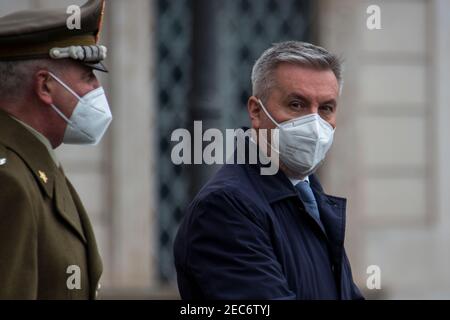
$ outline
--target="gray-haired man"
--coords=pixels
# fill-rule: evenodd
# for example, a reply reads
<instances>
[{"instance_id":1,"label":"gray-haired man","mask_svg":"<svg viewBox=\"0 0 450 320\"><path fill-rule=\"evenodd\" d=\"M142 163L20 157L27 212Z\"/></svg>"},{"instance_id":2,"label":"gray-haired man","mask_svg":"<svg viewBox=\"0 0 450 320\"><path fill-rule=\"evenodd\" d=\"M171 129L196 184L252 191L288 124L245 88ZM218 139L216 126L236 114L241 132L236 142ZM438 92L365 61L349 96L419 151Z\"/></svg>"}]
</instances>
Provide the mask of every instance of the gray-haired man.
<instances>
[{"instance_id":1,"label":"gray-haired man","mask_svg":"<svg viewBox=\"0 0 450 320\"><path fill-rule=\"evenodd\" d=\"M314 172L323 160L332 143L336 120L337 101L341 84L341 65L338 58L324 49L307 43L291 41L277 44L265 51L255 64L252 72L253 96L249 98L247 107L254 130L278 128L278 139L274 139L269 149L279 154L280 169L276 175L260 175L260 165L244 164L225 164L199 193L188 208L175 242L175 259L181 296L185 299L358 299L363 298L352 279L351 268L344 249L345 210L346 200L328 195L324 193ZM260 146L267 141L256 141ZM255 142L247 141L248 147Z\"/></svg>"}]
</instances>

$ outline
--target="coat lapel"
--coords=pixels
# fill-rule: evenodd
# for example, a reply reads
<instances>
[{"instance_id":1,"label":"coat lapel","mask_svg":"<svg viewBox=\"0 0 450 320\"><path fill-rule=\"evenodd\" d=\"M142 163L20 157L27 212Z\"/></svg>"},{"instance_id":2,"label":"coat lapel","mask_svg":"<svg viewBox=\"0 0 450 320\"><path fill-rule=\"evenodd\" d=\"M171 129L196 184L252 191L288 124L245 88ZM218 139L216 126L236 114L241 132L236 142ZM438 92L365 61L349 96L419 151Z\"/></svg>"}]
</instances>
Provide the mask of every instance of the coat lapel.
<instances>
[{"instance_id":1,"label":"coat lapel","mask_svg":"<svg viewBox=\"0 0 450 320\"><path fill-rule=\"evenodd\" d=\"M332 262L335 267L334 272L335 280L338 285L338 291L341 298L342 298L343 288L343 267L345 263L344 256L345 256L344 245L345 232L346 214L346 199L325 194L318 180L315 175L311 175L310 178L311 186L315 195L319 208L321 219L328 235L329 240L328 245Z\"/></svg>"},{"instance_id":2,"label":"coat lapel","mask_svg":"<svg viewBox=\"0 0 450 320\"><path fill-rule=\"evenodd\" d=\"M342 261L344 240L345 236L346 210L346 199L325 194L315 175L311 175L310 178L311 186L315 195L321 217L321 220L328 236L330 248L335 265L340 265Z\"/></svg>"}]
</instances>

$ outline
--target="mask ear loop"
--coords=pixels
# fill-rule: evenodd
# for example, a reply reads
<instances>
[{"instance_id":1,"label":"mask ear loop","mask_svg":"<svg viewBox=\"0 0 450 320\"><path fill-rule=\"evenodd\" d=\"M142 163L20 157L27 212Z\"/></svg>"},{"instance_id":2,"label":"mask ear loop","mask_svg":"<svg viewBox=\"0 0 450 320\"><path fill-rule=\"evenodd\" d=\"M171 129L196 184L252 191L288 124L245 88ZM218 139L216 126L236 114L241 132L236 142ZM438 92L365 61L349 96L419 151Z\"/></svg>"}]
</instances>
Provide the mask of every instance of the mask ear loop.
<instances>
[{"instance_id":1,"label":"mask ear loop","mask_svg":"<svg viewBox=\"0 0 450 320\"><path fill-rule=\"evenodd\" d=\"M74 91L61 80L55 75L51 72L49 70L49 74L60 84L73 95L79 100L82 100L82 98Z\"/></svg>"},{"instance_id":2,"label":"mask ear loop","mask_svg":"<svg viewBox=\"0 0 450 320\"><path fill-rule=\"evenodd\" d=\"M264 106L261 100L258 97L258 102L264 112L268 117L278 128L274 130L280 130L281 127L280 126L272 117L268 112ZM275 149L272 145L272 144L268 142L268 140L264 137L260 137L258 133L258 138L262 138L265 142L265 143L269 145L272 150L278 154L280 154L280 151Z\"/></svg>"},{"instance_id":3,"label":"mask ear loop","mask_svg":"<svg viewBox=\"0 0 450 320\"><path fill-rule=\"evenodd\" d=\"M257 99L259 104L264 112L268 117L276 126L280 128L280 127L279 123L275 121L271 115L270 115L260 99L259 98Z\"/></svg>"},{"instance_id":4,"label":"mask ear loop","mask_svg":"<svg viewBox=\"0 0 450 320\"><path fill-rule=\"evenodd\" d=\"M65 116L54 104L51 104L52 109L62 118L68 123L68 125L76 129L81 130L79 131L90 139L92 139L93 138L82 129L72 121Z\"/></svg>"},{"instance_id":5,"label":"mask ear loop","mask_svg":"<svg viewBox=\"0 0 450 320\"><path fill-rule=\"evenodd\" d=\"M72 126L72 127L77 129L85 135L91 139L92 137L83 130L75 123L65 116L59 108L58 108L53 104L51 104L51 106L56 113L68 123L68 125ZM55 75L51 72L49 70L49 74L60 84L67 90L77 98L79 99L77 100L82 100L82 98L77 94L61 80Z\"/></svg>"},{"instance_id":6,"label":"mask ear loop","mask_svg":"<svg viewBox=\"0 0 450 320\"><path fill-rule=\"evenodd\" d=\"M80 100L80 97L70 88L61 80L55 75L51 72L49 70L49 73L51 76L53 78L67 90ZM72 121L63 114L61 110L60 110L53 104L51 104L51 106L58 115L63 119L70 125L73 127L77 127Z\"/></svg>"},{"instance_id":7,"label":"mask ear loop","mask_svg":"<svg viewBox=\"0 0 450 320\"><path fill-rule=\"evenodd\" d=\"M67 85L64 82L51 72L49 70L49 74L60 84L73 95L80 101L86 102L86 100L81 97ZM100 109L95 106L91 104L88 105L99 112L104 113L105 113L105 111ZM96 90L101 89L103 88L101 87L97 88L92 91L88 93L88 94Z\"/></svg>"},{"instance_id":8,"label":"mask ear loop","mask_svg":"<svg viewBox=\"0 0 450 320\"><path fill-rule=\"evenodd\" d=\"M74 127L74 126L73 122L64 115L54 104L51 104L51 106L58 115L62 118L70 125Z\"/></svg>"}]
</instances>

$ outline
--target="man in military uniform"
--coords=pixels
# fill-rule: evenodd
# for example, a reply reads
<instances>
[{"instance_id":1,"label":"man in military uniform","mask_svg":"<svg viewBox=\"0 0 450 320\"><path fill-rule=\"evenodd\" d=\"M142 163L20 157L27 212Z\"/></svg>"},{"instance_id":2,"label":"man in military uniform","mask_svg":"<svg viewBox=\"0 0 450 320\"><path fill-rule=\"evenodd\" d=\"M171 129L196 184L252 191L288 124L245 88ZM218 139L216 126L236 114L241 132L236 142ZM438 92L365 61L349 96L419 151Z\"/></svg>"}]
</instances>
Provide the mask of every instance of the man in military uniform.
<instances>
[{"instance_id":1,"label":"man in military uniform","mask_svg":"<svg viewBox=\"0 0 450 320\"><path fill-rule=\"evenodd\" d=\"M23 11L0 17L0 299L93 299L97 296L98 282L102 272L102 265L91 224L76 191L67 179L53 151L62 143L83 144L98 144L112 119L111 113L102 87L92 70L107 71L101 62L106 56L106 48L97 44L98 36L101 28L104 5L104 0L88 0L80 9L80 28L68 28L66 9Z\"/></svg>"}]
</instances>

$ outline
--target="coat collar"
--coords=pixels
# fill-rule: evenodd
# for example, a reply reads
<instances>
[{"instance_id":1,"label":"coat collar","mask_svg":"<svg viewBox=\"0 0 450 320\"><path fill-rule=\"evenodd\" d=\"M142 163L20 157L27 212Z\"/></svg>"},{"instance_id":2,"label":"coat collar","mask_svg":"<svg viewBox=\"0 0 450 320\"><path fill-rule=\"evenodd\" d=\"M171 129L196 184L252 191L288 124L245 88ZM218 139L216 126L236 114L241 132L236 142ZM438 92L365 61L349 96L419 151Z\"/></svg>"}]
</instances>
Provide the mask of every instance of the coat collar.
<instances>
[{"instance_id":1,"label":"coat collar","mask_svg":"<svg viewBox=\"0 0 450 320\"><path fill-rule=\"evenodd\" d=\"M73 211L66 202L69 201L64 195L66 180L63 170L57 167L47 148L37 137L21 124L0 110L0 142L18 154L30 169L39 185L40 185L48 197L55 200L57 211L68 223L80 237L84 243L86 239L78 217L78 213Z\"/></svg>"},{"instance_id":2,"label":"coat collar","mask_svg":"<svg viewBox=\"0 0 450 320\"><path fill-rule=\"evenodd\" d=\"M325 234L329 241L333 254L338 260L341 256L345 235L346 211L346 199L325 194L321 185L316 175L312 173L309 177L310 185L316 199L321 217L321 222L316 222ZM290 198L295 198L299 200L298 194L294 186L285 174L280 170L274 175L260 175L261 163L255 164L247 164L252 179L260 186L266 198L270 204Z\"/></svg>"},{"instance_id":3,"label":"coat collar","mask_svg":"<svg viewBox=\"0 0 450 320\"><path fill-rule=\"evenodd\" d=\"M28 130L5 112L0 109L0 143L11 149L20 156L30 169L46 194L51 198L53 198L55 178L57 168L48 151L45 145Z\"/></svg>"}]
</instances>

